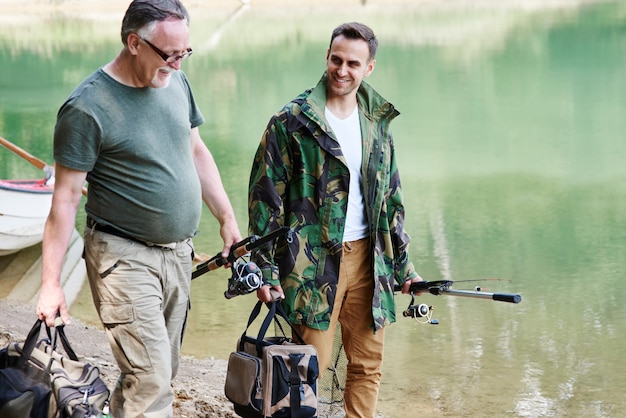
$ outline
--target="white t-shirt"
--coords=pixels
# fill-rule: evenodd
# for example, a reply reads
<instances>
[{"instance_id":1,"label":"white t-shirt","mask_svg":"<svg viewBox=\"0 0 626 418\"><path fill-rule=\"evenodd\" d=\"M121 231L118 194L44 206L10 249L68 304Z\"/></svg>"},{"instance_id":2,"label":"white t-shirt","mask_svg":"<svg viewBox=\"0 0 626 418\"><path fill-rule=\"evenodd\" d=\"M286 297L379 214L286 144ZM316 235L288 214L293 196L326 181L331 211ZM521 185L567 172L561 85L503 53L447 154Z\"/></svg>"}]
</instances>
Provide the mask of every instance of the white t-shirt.
<instances>
[{"instance_id":1,"label":"white t-shirt","mask_svg":"<svg viewBox=\"0 0 626 418\"><path fill-rule=\"evenodd\" d=\"M337 118L327 107L325 110L325 115L341 147L344 156L348 164L350 175L350 181L348 199L348 207L346 215L346 221L343 239L344 242L357 240L368 236L368 227L365 216L364 205L364 201L361 187L362 177L361 169L362 165L362 138L360 128L358 106L355 106L354 110L347 118L343 119Z\"/></svg>"}]
</instances>

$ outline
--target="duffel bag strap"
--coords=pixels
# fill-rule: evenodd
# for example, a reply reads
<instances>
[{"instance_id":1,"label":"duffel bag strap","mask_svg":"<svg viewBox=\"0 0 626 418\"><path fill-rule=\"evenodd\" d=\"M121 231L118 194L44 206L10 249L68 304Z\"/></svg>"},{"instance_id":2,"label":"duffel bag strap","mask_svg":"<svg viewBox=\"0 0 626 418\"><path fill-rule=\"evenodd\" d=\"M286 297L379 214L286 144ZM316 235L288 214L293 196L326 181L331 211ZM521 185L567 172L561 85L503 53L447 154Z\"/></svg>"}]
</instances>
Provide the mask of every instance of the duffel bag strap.
<instances>
[{"instance_id":1,"label":"duffel bag strap","mask_svg":"<svg viewBox=\"0 0 626 418\"><path fill-rule=\"evenodd\" d=\"M299 375L298 366L299 362L305 355L301 353L290 353L289 355L290 369L291 367L290 376L290 404L291 418L299 418L300 414L301 401L304 397L304 388Z\"/></svg>"},{"instance_id":2,"label":"duffel bag strap","mask_svg":"<svg viewBox=\"0 0 626 418\"><path fill-rule=\"evenodd\" d=\"M244 351L244 343L245 337L250 326L252 324L259 314L262 306L264 304L260 301L258 301L256 305L254 307L250 315L246 328L242 334L241 338L240 338L238 350L240 351Z\"/></svg>"},{"instance_id":3,"label":"duffel bag strap","mask_svg":"<svg viewBox=\"0 0 626 418\"><path fill-rule=\"evenodd\" d=\"M270 324L274 318L276 313L276 307L279 303L275 301L267 305L269 310L259 330L256 341L256 348L258 357L262 357L262 350L263 346L262 344L266 333L268 329Z\"/></svg>"},{"instance_id":4,"label":"duffel bag strap","mask_svg":"<svg viewBox=\"0 0 626 418\"><path fill-rule=\"evenodd\" d=\"M276 313L276 302L269 304L268 302L269 311L263 321L258 333L256 342L256 346L258 357L262 357L262 343L268 328L270 324ZM244 341L250 326L258 316L260 313L263 302L258 301L251 313L246 327L240 339L239 346L239 351L244 351Z\"/></svg>"},{"instance_id":5,"label":"duffel bag strap","mask_svg":"<svg viewBox=\"0 0 626 418\"><path fill-rule=\"evenodd\" d=\"M64 350L67 355L71 360L75 361L79 361L78 357L72 347L64 331L64 325L60 318L57 318L58 321L55 321L54 334L52 337L51 332L51 328L46 325L46 329L48 336L52 343L53 350L56 350L57 345L57 341L60 340Z\"/></svg>"},{"instance_id":6,"label":"duffel bag strap","mask_svg":"<svg viewBox=\"0 0 626 418\"><path fill-rule=\"evenodd\" d=\"M33 351L35 347L40 333L42 321L38 319L37 320L34 325L29 332L24 342L22 347L22 351L19 359L17 363L17 367L21 369L25 367L27 362L31 356Z\"/></svg>"},{"instance_id":7,"label":"duffel bag strap","mask_svg":"<svg viewBox=\"0 0 626 418\"><path fill-rule=\"evenodd\" d=\"M257 339L257 350L260 356L262 352L259 349L261 343L272 320L275 320L283 335L287 335L284 331L277 317L277 314L284 319L291 329L294 336L296 336L300 344L306 344L306 343L301 335L289 320L280 300L274 300L273 302L267 303L269 311L267 314L261 327Z\"/></svg>"},{"instance_id":8,"label":"duffel bag strap","mask_svg":"<svg viewBox=\"0 0 626 418\"><path fill-rule=\"evenodd\" d=\"M256 342L256 348L258 357L261 357L263 348L262 343L272 321L274 319L285 336L286 335L280 323L276 317L277 314L284 319L291 329L294 336L296 336L300 344L306 344L306 343L301 335L289 320L280 300L274 300L274 301L266 304L268 307L268 312L265 317L257 335ZM246 327L239 341L239 351L244 351L244 341L250 326L259 315L263 302L258 301L251 313Z\"/></svg>"},{"instance_id":9,"label":"duffel bag strap","mask_svg":"<svg viewBox=\"0 0 626 418\"><path fill-rule=\"evenodd\" d=\"M284 319L291 329L293 334L297 337L299 344L306 344L306 343L301 335L289 320L285 311L280 301L275 301L276 307L276 313ZM279 321L276 318L276 322L283 333L285 334Z\"/></svg>"},{"instance_id":10,"label":"duffel bag strap","mask_svg":"<svg viewBox=\"0 0 626 418\"><path fill-rule=\"evenodd\" d=\"M24 368L31 357L34 349L37 344L43 323L40 319L37 319L26 338L24 342L20 357L17 363L17 367ZM78 357L71 346L67 337L64 331L64 325L58 317L56 322L59 325L55 325L53 334L47 325L45 326L47 335L51 346L52 351L56 350L57 342L59 338L67 355L71 360L78 361Z\"/></svg>"}]
</instances>

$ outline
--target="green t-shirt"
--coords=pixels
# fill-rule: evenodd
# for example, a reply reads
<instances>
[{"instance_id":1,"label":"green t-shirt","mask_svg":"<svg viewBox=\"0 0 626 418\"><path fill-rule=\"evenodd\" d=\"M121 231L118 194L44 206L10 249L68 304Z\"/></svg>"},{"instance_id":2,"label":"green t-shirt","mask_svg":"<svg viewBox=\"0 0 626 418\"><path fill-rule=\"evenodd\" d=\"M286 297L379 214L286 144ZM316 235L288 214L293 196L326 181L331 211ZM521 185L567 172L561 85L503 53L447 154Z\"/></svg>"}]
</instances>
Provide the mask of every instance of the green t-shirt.
<instances>
[{"instance_id":1,"label":"green t-shirt","mask_svg":"<svg viewBox=\"0 0 626 418\"><path fill-rule=\"evenodd\" d=\"M185 75L180 71L173 72L167 88L132 88L119 83L101 69L92 74L77 87L59 110L54 136L54 157L56 162L72 169L88 172L88 199L85 207L87 214L100 223L110 225L139 240L155 243L169 243L193 236L197 230L202 208L201 189L191 152L190 129L203 123L204 119L197 106Z\"/></svg>"}]
</instances>

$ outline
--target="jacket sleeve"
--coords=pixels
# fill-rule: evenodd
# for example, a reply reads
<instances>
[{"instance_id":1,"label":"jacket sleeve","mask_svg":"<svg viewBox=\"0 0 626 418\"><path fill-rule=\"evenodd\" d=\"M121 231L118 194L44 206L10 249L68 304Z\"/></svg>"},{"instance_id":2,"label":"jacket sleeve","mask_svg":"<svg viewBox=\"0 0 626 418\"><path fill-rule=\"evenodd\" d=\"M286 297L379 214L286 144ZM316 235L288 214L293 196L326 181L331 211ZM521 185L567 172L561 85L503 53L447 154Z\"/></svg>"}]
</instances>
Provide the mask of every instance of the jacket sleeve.
<instances>
[{"instance_id":1,"label":"jacket sleeve","mask_svg":"<svg viewBox=\"0 0 626 418\"><path fill-rule=\"evenodd\" d=\"M286 155L287 134L284 122L278 114L273 117L268 124L254 158L250 176L248 200L249 216L249 234L263 236L285 225L285 219L284 200L290 172L288 159L283 157ZM267 244L251 252L251 260L255 262L262 271L264 281L272 285L279 285L279 272L275 262L273 253L274 243Z\"/></svg>"},{"instance_id":2,"label":"jacket sleeve","mask_svg":"<svg viewBox=\"0 0 626 418\"><path fill-rule=\"evenodd\" d=\"M394 273L396 282L402 284L406 281L417 277L418 275L413 264L409 259L409 248L410 238L404 228L405 216L401 183L394 150L393 143L390 136L390 146L391 152L390 175L389 186L387 198L387 212L394 257Z\"/></svg>"}]
</instances>

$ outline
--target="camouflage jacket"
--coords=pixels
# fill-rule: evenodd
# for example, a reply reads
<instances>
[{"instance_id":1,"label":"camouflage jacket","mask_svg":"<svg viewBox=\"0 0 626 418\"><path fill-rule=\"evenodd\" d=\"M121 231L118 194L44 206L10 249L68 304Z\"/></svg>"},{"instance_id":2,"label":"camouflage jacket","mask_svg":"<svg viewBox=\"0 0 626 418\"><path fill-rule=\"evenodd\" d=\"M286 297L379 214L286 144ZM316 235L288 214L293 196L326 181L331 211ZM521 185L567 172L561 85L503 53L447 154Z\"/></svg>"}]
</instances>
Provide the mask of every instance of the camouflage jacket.
<instances>
[{"instance_id":1,"label":"camouflage jacket","mask_svg":"<svg viewBox=\"0 0 626 418\"><path fill-rule=\"evenodd\" d=\"M281 284L285 293L284 305L291 321L324 330L328 328L333 307L342 250L342 241L348 198L349 168L324 114L326 99L326 74L315 87L306 91L289 103L269 121L256 154L251 172L249 191L249 226L251 234L264 235L284 225L292 227L295 232L291 238L279 238L273 247L268 246L251 252L252 259L262 270L265 281L273 285ZM375 281L372 311L376 330L395 321L394 281L400 283L418 276L408 256L409 237L404 230L404 211L400 181L389 124L399 112L363 81L357 95L363 143L363 188L372 252L373 274Z\"/></svg>"}]
</instances>

